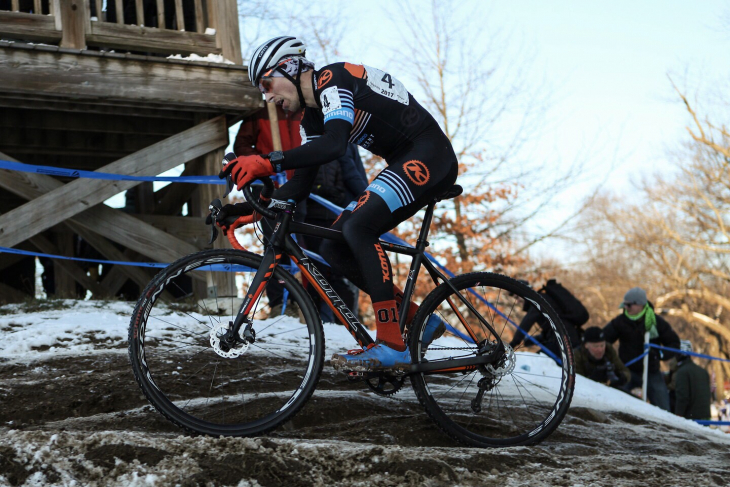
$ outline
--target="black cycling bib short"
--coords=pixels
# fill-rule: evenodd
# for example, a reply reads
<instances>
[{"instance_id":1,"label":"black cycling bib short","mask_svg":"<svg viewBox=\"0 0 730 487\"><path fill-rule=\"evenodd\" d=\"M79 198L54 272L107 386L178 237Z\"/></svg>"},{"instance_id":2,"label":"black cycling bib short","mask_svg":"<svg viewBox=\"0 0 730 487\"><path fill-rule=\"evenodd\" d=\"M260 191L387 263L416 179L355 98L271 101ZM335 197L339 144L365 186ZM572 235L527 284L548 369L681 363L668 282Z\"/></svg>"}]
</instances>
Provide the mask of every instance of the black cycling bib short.
<instances>
[{"instance_id":1,"label":"black cycling bib short","mask_svg":"<svg viewBox=\"0 0 730 487\"><path fill-rule=\"evenodd\" d=\"M372 182L356 201L351 202L334 223L332 228L342 230L347 245L326 239L321 247L322 255L332 267L370 295L373 303L393 300L392 269L387 255L378 243L380 235L394 228L451 187L456 180L458 171L457 160L450 142L432 116L413 97L399 81L386 72L366 66L347 63L334 63L316 71L312 79L314 92L319 108L306 108L301 124L303 146L285 152L281 169L296 169L294 177L274 193L274 198L302 200L308 195L319 165L332 161L343 154L348 143L354 143L385 159L388 165Z\"/></svg>"}]
</instances>

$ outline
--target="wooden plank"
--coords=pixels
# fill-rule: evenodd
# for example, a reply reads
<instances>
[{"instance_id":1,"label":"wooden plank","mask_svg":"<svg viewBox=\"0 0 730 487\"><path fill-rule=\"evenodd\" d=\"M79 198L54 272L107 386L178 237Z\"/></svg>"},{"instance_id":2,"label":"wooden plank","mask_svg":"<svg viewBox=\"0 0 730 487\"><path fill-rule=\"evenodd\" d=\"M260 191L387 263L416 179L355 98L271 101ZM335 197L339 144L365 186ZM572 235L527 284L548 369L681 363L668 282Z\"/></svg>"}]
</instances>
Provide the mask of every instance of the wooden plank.
<instances>
[{"instance_id":1,"label":"wooden plank","mask_svg":"<svg viewBox=\"0 0 730 487\"><path fill-rule=\"evenodd\" d=\"M58 297L75 298L76 296L74 283L77 282L92 292L95 298L104 297L109 297L113 295L109 289L93 280L84 272L82 268L72 261L58 259L54 259L53 262L56 267L56 293ZM29 241L37 247L41 252L53 255L66 255L67 253L55 245L47 238L43 234L38 234ZM73 238L70 231L63 234L63 238ZM65 285L67 290L59 292ZM67 278L71 278L70 285ZM73 284L73 288L69 287ZM74 291L71 293L66 291Z\"/></svg>"},{"instance_id":2,"label":"wooden plank","mask_svg":"<svg viewBox=\"0 0 730 487\"><path fill-rule=\"evenodd\" d=\"M115 296L121 289L128 279L128 276L121 270L123 266L115 266L102 278L101 283L105 288L109 290L110 296ZM140 288L143 289L144 287Z\"/></svg>"},{"instance_id":3,"label":"wooden plank","mask_svg":"<svg viewBox=\"0 0 730 487\"><path fill-rule=\"evenodd\" d=\"M20 154L28 153L70 155L81 155L94 153L102 157L113 157L120 158L149 146L160 141L163 136L157 135L136 135L132 137L123 134L115 133L108 134L98 133L91 136L82 132L54 130L29 131L24 127L4 128L0 147L9 152Z\"/></svg>"},{"instance_id":4,"label":"wooden plank","mask_svg":"<svg viewBox=\"0 0 730 487\"><path fill-rule=\"evenodd\" d=\"M183 131L191 127L192 123L188 121L174 120L161 121L157 119L150 119L121 115L113 117L99 115L91 113L79 113L73 116L61 112L46 110L24 110L16 108L6 108L0 111L0 128L8 128L21 127L26 130L32 131L43 130L58 130L80 132L87 134L100 133L129 135L160 136L167 137Z\"/></svg>"},{"instance_id":5,"label":"wooden plank","mask_svg":"<svg viewBox=\"0 0 730 487\"><path fill-rule=\"evenodd\" d=\"M137 23L138 26L144 26L144 9L143 0L135 0L135 8Z\"/></svg>"},{"instance_id":6,"label":"wooden plank","mask_svg":"<svg viewBox=\"0 0 730 487\"><path fill-rule=\"evenodd\" d=\"M121 59L82 55L70 53L4 48L0 47L0 85L3 92L28 94L41 93L69 98L78 97L80 101L155 103L168 106L201 107L209 111L243 111L262 105L260 93L247 82L247 70L210 66L189 65L143 60ZM105 23L94 23L95 28Z\"/></svg>"},{"instance_id":7,"label":"wooden plank","mask_svg":"<svg viewBox=\"0 0 730 487\"><path fill-rule=\"evenodd\" d=\"M80 213L100 203L114 195L135 186L140 183L133 181L113 181L85 179L73 181L22 206L0 216L0 246L11 247L64 220ZM228 136L224 117L218 117L190 129L101 168L99 171L131 175L155 175L200 156L227 144Z\"/></svg>"},{"instance_id":8,"label":"wooden plank","mask_svg":"<svg viewBox=\"0 0 730 487\"><path fill-rule=\"evenodd\" d=\"M121 25L108 23L92 24L91 32L87 37L88 45L101 46L110 48L171 54L188 54L193 53L203 55L222 52L217 45L213 36L192 32L158 29L151 27L144 27L132 25Z\"/></svg>"},{"instance_id":9,"label":"wooden plank","mask_svg":"<svg viewBox=\"0 0 730 487\"><path fill-rule=\"evenodd\" d=\"M14 12L0 11L0 38L11 39L22 39L36 42L55 43L59 43L62 37L62 32L56 29L56 24L53 16L47 16L18 12Z\"/></svg>"},{"instance_id":10,"label":"wooden plank","mask_svg":"<svg viewBox=\"0 0 730 487\"><path fill-rule=\"evenodd\" d=\"M181 256L170 252L165 246L179 248L183 255L198 250L188 244L178 245L179 240L161 231L122 212L103 205L99 205L75 217L65 221L66 225L79 235L109 260L126 261L125 255L113 245L107 241L105 237L128 247L141 247L140 253L159 262L169 262ZM49 176L32 173L22 173L0 169L0 186L25 199L31 200L63 187L63 183ZM125 273L144 288L150 277L142 267L122 266ZM17 162L14 158L0 152L0 158ZM146 242L145 246L137 244L141 241ZM24 248L23 243L16 247Z\"/></svg>"},{"instance_id":11,"label":"wooden plank","mask_svg":"<svg viewBox=\"0 0 730 487\"><path fill-rule=\"evenodd\" d=\"M156 0L157 11L158 29L166 29L165 14L164 0Z\"/></svg>"},{"instance_id":12,"label":"wooden plank","mask_svg":"<svg viewBox=\"0 0 730 487\"><path fill-rule=\"evenodd\" d=\"M216 19L216 43L223 57L237 64L242 64L239 23L237 4L237 0L217 0L210 3L214 4L214 8Z\"/></svg>"},{"instance_id":13,"label":"wooden plank","mask_svg":"<svg viewBox=\"0 0 730 487\"><path fill-rule=\"evenodd\" d=\"M85 29L86 19L85 2L82 0L59 0L62 23L63 27L60 47L64 48L79 49L86 49L85 36Z\"/></svg>"},{"instance_id":14,"label":"wooden plank","mask_svg":"<svg viewBox=\"0 0 730 487\"><path fill-rule=\"evenodd\" d=\"M124 19L123 0L115 0L116 14L116 18L117 22L115 23L123 25L124 23Z\"/></svg>"},{"instance_id":15,"label":"wooden plank","mask_svg":"<svg viewBox=\"0 0 730 487\"><path fill-rule=\"evenodd\" d=\"M207 246L207 242L209 238L210 229L205 223L205 217L175 216L152 214L133 214L132 216L165 232L173 235L190 243L198 248L203 248Z\"/></svg>"},{"instance_id":16,"label":"wooden plank","mask_svg":"<svg viewBox=\"0 0 730 487\"><path fill-rule=\"evenodd\" d=\"M196 32L200 33L204 33L206 29L205 28L203 8L202 4L202 0L194 0L196 28Z\"/></svg>"},{"instance_id":17,"label":"wooden plank","mask_svg":"<svg viewBox=\"0 0 730 487\"><path fill-rule=\"evenodd\" d=\"M139 105L135 106L129 103L103 104L95 104L91 101L82 102L78 99L72 101L61 99L57 97L46 97L39 95L30 95L18 93L0 93L0 107L9 107L33 110L51 110L63 112L90 114L117 115L152 119L163 124L168 120L183 120L190 123L193 119L193 113L188 107L168 106L164 109L148 108L154 104ZM193 110L204 110L200 107L194 107Z\"/></svg>"},{"instance_id":18,"label":"wooden plank","mask_svg":"<svg viewBox=\"0 0 730 487\"><path fill-rule=\"evenodd\" d=\"M175 0L175 17L176 27L178 31L185 31L184 13L183 9L182 0Z\"/></svg>"}]
</instances>

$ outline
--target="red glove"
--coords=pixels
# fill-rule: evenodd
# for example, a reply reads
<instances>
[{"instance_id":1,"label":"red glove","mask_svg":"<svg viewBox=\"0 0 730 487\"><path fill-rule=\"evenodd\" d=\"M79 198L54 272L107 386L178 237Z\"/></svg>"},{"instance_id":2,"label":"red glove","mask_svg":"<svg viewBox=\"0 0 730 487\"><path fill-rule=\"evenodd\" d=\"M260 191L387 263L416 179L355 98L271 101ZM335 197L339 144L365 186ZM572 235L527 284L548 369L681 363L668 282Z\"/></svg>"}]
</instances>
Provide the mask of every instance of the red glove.
<instances>
[{"instance_id":1,"label":"red glove","mask_svg":"<svg viewBox=\"0 0 730 487\"><path fill-rule=\"evenodd\" d=\"M230 173L233 182L236 184L238 190L242 190L245 185L259 178L271 176L275 173L270 161L259 155L254 155L250 156L241 156L226 164L223 169L219 174L219 178L223 179Z\"/></svg>"}]
</instances>

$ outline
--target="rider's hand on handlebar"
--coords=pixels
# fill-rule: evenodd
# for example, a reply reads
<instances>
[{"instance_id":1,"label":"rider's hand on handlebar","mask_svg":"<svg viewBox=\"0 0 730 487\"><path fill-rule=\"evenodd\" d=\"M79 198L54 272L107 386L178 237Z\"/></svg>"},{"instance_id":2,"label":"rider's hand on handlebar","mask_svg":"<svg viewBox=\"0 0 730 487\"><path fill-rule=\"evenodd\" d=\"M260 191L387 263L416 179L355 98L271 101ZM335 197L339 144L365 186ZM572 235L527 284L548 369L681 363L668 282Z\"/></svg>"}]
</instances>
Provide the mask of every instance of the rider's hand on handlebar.
<instances>
[{"instance_id":1,"label":"rider's hand on handlebar","mask_svg":"<svg viewBox=\"0 0 730 487\"><path fill-rule=\"evenodd\" d=\"M250 156L241 156L226 164L218 176L222 179L230 174L234 183L236 184L238 190L242 190L244 186L259 178L272 176L275 172L269 160L259 155L252 155Z\"/></svg>"},{"instance_id":2,"label":"rider's hand on handlebar","mask_svg":"<svg viewBox=\"0 0 730 487\"><path fill-rule=\"evenodd\" d=\"M236 228L245 224L249 224L261 220L262 216L254 210L249 202L234 204L227 204L221 208L216 219L216 223L222 230L226 236L230 227ZM212 224L212 219L211 214L208 214L205 221L208 225Z\"/></svg>"}]
</instances>

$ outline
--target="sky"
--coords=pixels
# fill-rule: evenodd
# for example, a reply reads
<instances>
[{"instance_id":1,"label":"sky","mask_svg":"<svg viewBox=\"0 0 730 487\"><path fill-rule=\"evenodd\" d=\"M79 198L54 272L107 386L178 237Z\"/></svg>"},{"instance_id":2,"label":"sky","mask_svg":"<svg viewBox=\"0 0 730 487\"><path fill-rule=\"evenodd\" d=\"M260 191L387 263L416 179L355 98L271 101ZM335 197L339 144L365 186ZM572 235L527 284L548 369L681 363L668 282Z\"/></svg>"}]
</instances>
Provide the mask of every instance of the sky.
<instances>
[{"instance_id":1,"label":"sky","mask_svg":"<svg viewBox=\"0 0 730 487\"><path fill-rule=\"evenodd\" d=\"M608 185L616 191L630 192L639 175L649 175L664 168L667 150L677 147L677 141L686 138L687 113L667 78L670 73L678 86L692 95L697 90L710 90L730 75L730 19L730 3L716 0L699 2L644 0L640 1L589 2L573 0L520 0L511 2L472 2L474 23L486 29L500 29L509 33L510 43L522 45L530 54L535 83L545 84L550 106L542 132L535 134L536 154L543 154L551 164L566 164L578 157L588 158L589 168L600 182L611 164L617 167L608 177ZM400 29L391 27L406 20L389 21L384 14L385 1L377 0L367 4L377 6L358 19L362 26L357 30L377 39L389 39ZM365 44L362 56L374 64L387 56L387 41L376 45Z\"/></svg>"}]
</instances>

